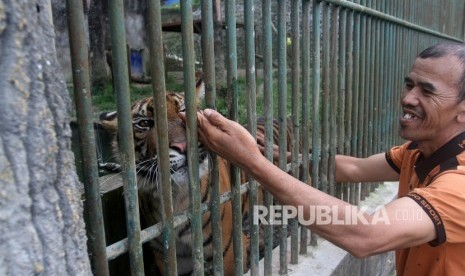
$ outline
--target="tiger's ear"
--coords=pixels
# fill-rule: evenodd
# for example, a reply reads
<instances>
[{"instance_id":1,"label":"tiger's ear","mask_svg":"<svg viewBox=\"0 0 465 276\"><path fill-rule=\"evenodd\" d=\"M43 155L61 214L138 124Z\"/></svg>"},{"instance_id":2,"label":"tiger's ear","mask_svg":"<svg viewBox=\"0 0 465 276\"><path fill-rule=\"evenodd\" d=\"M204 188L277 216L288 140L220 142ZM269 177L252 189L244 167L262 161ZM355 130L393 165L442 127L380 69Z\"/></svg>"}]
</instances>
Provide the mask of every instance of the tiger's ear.
<instances>
[{"instance_id":1,"label":"tiger's ear","mask_svg":"<svg viewBox=\"0 0 465 276\"><path fill-rule=\"evenodd\" d=\"M99 118L101 122L102 127L107 130L112 131L117 131L118 127L117 114L116 110L112 112L104 112L99 115Z\"/></svg>"},{"instance_id":2,"label":"tiger's ear","mask_svg":"<svg viewBox=\"0 0 465 276\"><path fill-rule=\"evenodd\" d=\"M204 100L205 96L205 84L203 80L203 73L201 72L196 72L196 76L195 74L196 80L196 91L197 105L198 107L203 100Z\"/></svg>"}]
</instances>

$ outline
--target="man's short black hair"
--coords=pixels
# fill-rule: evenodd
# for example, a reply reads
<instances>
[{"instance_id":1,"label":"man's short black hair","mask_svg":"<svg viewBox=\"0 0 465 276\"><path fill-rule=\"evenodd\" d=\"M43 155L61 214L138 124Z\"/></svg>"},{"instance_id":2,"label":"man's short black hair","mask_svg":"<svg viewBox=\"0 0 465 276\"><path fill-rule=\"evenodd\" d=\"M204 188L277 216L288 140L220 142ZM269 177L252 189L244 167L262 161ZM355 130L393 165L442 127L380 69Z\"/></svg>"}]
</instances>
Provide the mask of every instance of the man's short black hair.
<instances>
[{"instance_id":1,"label":"man's short black hair","mask_svg":"<svg viewBox=\"0 0 465 276\"><path fill-rule=\"evenodd\" d=\"M462 75L457 85L459 90L458 101L460 102L465 100L465 44L463 43L444 42L432 46L422 51L418 56L418 58L426 59L429 58L438 58L443 57L448 55L452 55L458 59L462 66Z\"/></svg>"}]
</instances>

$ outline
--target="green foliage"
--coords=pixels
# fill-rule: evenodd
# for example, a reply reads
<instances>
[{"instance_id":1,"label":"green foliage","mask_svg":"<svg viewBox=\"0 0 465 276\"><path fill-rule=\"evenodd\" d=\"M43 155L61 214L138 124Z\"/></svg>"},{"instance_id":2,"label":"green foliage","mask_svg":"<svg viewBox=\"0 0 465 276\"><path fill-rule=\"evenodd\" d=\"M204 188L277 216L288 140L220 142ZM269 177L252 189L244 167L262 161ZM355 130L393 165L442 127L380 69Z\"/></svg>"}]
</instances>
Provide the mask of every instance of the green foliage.
<instances>
[{"instance_id":1,"label":"green foliage","mask_svg":"<svg viewBox=\"0 0 465 276\"><path fill-rule=\"evenodd\" d=\"M242 125L247 123L247 97L246 82L245 78L238 78L237 82L238 98L238 111L239 121ZM263 83L262 79L257 81L256 98L256 110L257 118L264 116L265 110L265 101L263 87ZM228 116L231 104L226 92L224 93L218 93L217 100L217 110L224 115ZM273 80L273 116L276 117L278 116L278 91L277 80ZM287 95L286 106L288 117L291 113L292 107L292 87L290 82L288 80L287 89ZM300 99L298 103L301 103ZM299 105L299 109L301 108Z\"/></svg>"},{"instance_id":2,"label":"green foliage","mask_svg":"<svg viewBox=\"0 0 465 276\"><path fill-rule=\"evenodd\" d=\"M108 82L92 88L93 117L97 120L100 113L104 111L111 111L116 110L116 96L111 83ZM238 109L239 122L246 125L247 119L247 100L246 81L244 77L239 77L237 81ZM130 89L131 104L135 101L152 95L152 85L131 84ZM221 89L217 91L216 104L217 110L228 117L231 106L227 91ZM258 80L257 83L256 111L257 117L264 116L265 108L265 103L262 80ZM184 89L183 84L172 76L168 75L166 79L166 90L172 92L182 92ZM275 118L278 113L278 95L277 80L273 80L273 109ZM287 114L290 115L291 111L292 88L290 83L287 84L287 100L286 102ZM69 89L73 101L73 90L71 86ZM202 108L206 107L203 104Z\"/></svg>"}]
</instances>

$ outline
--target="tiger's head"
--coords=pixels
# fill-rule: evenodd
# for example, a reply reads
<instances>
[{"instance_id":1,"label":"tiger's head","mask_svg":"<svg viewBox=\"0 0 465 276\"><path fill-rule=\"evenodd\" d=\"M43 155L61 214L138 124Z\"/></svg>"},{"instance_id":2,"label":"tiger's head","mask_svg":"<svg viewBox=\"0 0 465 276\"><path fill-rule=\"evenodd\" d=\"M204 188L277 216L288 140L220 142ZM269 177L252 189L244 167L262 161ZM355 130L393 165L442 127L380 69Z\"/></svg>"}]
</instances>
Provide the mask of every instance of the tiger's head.
<instances>
[{"instance_id":1,"label":"tiger's head","mask_svg":"<svg viewBox=\"0 0 465 276\"><path fill-rule=\"evenodd\" d=\"M138 188L144 190L158 190L159 175L158 171L159 163L156 145L157 139L157 135L154 118L155 109L159 106L152 96L136 101L131 108L131 113L135 154L136 168ZM178 113L185 111L184 93L166 93L166 99L167 117L168 127L167 132L169 143L169 153L171 178L173 183L173 193L178 192L176 187L187 187L188 180L187 159L187 136L185 126ZM115 135L112 144L115 157L118 161L118 138L117 134L118 128L117 114L115 110L114 112L101 113L100 120L103 128ZM208 172L208 155L206 149L201 145L199 145L199 174L200 178L204 177ZM196 83L196 87L197 105L203 99L205 92L205 86L201 78Z\"/></svg>"}]
</instances>

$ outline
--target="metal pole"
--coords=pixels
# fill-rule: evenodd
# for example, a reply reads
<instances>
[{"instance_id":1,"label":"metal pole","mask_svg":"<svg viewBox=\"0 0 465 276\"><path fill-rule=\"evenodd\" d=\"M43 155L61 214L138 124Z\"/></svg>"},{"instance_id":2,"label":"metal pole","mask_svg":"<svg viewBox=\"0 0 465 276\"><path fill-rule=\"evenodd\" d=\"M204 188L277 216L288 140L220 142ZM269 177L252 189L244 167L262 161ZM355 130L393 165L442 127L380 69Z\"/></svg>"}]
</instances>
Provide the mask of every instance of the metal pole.
<instances>
[{"instance_id":1,"label":"metal pole","mask_svg":"<svg viewBox=\"0 0 465 276\"><path fill-rule=\"evenodd\" d=\"M126 219L129 247L129 256L132 275L143 275L144 273L142 250L140 238L140 227L138 203L138 196L135 175L135 156L133 140L133 134L131 113L129 83L127 54L124 13L124 4L122 0L115 0L109 3L112 53L113 75L116 78L113 80L114 88L117 94L117 100L118 132L120 159L122 171L126 212Z\"/></svg>"},{"instance_id":2,"label":"metal pole","mask_svg":"<svg viewBox=\"0 0 465 276\"><path fill-rule=\"evenodd\" d=\"M92 270L95 275L108 275L109 273L106 255L105 231L104 230L102 208L98 178L96 149L91 107L91 91L89 77L89 69L88 50L86 42L86 34L84 22L83 7L82 1L71 0L67 0L66 6L67 10L70 47L73 77L74 93L78 120L80 147L83 167L82 171L85 193L85 203L88 221L87 227L89 242L89 247Z\"/></svg>"}]
</instances>

